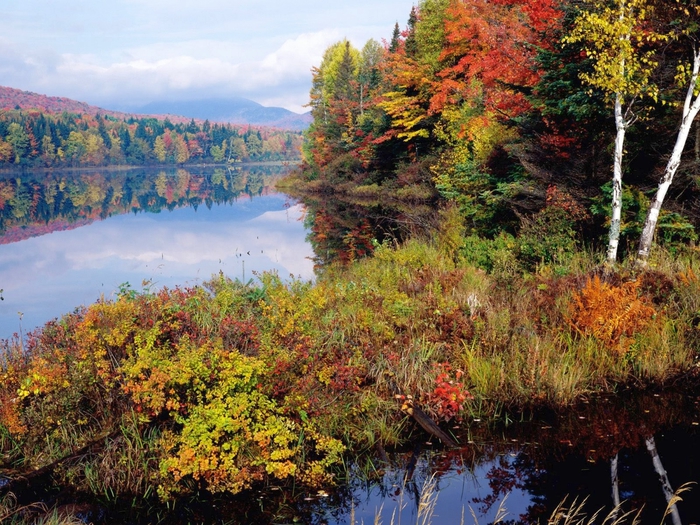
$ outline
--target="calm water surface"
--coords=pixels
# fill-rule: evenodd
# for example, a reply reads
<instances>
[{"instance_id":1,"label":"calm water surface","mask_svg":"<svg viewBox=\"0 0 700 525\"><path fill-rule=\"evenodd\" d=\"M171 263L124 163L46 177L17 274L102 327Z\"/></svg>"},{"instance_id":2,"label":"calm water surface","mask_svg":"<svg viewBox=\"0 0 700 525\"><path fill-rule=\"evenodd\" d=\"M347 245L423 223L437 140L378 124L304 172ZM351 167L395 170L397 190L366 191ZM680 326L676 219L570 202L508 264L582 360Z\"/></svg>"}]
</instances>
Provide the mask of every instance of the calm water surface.
<instances>
[{"instance_id":1,"label":"calm water surface","mask_svg":"<svg viewBox=\"0 0 700 525\"><path fill-rule=\"evenodd\" d=\"M52 172L0 176L0 287L3 299L0 303L0 338L9 338L13 333L30 330L81 305L91 304L102 296L110 298L127 283L134 289L141 290L144 285L158 288L201 283L220 271L232 278L248 280L257 272L275 270L284 278L291 274L306 279L313 279L312 249L307 242L302 219L303 207L272 188L284 171L282 167L258 167L236 169L160 170L132 170L124 172L87 171L78 173Z\"/></svg>"},{"instance_id":2,"label":"calm water surface","mask_svg":"<svg viewBox=\"0 0 700 525\"><path fill-rule=\"evenodd\" d=\"M602 508L601 518L613 510L613 486L617 488L624 511L639 511L641 523L661 524L667 505L658 466L664 470L672 491L687 483L693 484L676 507L681 524L700 524L700 398L696 390L662 392L624 392L620 396L597 399L560 412L542 412L527 415L524 420L491 428L477 421L465 422L461 427L460 448L450 452L420 441L414 449L389 454L385 461L373 461L374 469L360 463L355 475L334 502L323 501L334 497L314 497L317 506L310 511L308 522L344 524L374 523L379 516L382 523L489 524L501 513L507 523L545 523L560 502L571 504L576 497L589 518ZM617 484L613 483L611 467L617 459ZM674 523L670 515L665 522Z\"/></svg>"}]
</instances>

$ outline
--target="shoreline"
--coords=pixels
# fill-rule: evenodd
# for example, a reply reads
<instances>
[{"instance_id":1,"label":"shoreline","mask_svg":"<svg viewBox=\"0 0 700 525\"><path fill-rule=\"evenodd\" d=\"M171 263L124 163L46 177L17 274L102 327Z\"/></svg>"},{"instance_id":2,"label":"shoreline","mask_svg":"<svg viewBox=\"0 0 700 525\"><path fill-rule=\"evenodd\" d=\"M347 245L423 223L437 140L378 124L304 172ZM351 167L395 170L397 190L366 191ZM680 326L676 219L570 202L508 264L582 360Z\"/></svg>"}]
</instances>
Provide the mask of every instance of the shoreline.
<instances>
[{"instance_id":1,"label":"shoreline","mask_svg":"<svg viewBox=\"0 0 700 525\"><path fill-rule=\"evenodd\" d=\"M245 166L275 166L298 165L302 163L302 159L293 159L295 160L277 161L257 161L226 163L198 163L177 165L169 164L125 165L88 166L68 167L40 167L0 168L0 175L11 174L33 173L48 172L80 172L100 170L107 171L130 171L140 169L186 169L191 167L196 168L215 168Z\"/></svg>"}]
</instances>

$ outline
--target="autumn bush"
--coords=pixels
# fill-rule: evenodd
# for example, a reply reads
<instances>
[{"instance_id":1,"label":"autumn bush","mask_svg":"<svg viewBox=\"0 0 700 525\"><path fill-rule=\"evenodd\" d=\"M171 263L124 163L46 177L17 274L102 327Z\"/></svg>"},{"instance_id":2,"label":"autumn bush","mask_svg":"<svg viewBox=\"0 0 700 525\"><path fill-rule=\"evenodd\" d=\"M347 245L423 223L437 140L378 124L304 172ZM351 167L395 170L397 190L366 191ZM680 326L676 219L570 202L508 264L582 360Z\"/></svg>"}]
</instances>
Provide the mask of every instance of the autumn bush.
<instances>
[{"instance_id":1,"label":"autumn bush","mask_svg":"<svg viewBox=\"0 0 700 525\"><path fill-rule=\"evenodd\" d=\"M237 492L262 479L273 478L283 481L290 476L311 485L329 481L328 467L338 462L345 447L298 413L289 415L266 390L271 369L257 354L260 341L255 329L245 323L253 315L260 295L258 291L221 278L210 283L213 294L203 288L164 290L154 293L124 293L114 302L103 301L48 325L30 336L26 355L10 345L2 366L4 380L0 389L3 401L3 448L19 447L18 461L30 467L44 466L68 457L87 446L96 452L57 470L75 485L110 491L114 495L129 491L145 493L145 487L156 487L163 499L199 484L211 491Z\"/></svg>"},{"instance_id":2,"label":"autumn bush","mask_svg":"<svg viewBox=\"0 0 700 525\"><path fill-rule=\"evenodd\" d=\"M597 275L587 281L586 286L579 292L574 295L570 308L569 322L577 334L590 335L612 350L621 354L628 352L634 342L635 335L641 333L652 321L659 314L652 305L650 300L641 294L639 289L640 281L636 280L625 282L617 286L606 283Z\"/></svg>"}]
</instances>

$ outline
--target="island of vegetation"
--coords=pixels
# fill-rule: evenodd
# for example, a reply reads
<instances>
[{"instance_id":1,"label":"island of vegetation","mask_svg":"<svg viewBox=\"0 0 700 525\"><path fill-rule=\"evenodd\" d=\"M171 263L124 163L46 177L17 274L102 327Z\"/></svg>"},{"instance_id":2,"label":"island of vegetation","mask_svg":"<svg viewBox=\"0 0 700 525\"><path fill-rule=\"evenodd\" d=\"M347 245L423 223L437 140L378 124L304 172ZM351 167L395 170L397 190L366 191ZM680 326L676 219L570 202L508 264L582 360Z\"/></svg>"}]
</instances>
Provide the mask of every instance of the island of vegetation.
<instances>
[{"instance_id":1,"label":"island of vegetation","mask_svg":"<svg viewBox=\"0 0 700 525\"><path fill-rule=\"evenodd\" d=\"M330 47L313 73L312 123L305 135L302 167L284 181L283 190L313 203L308 218L319 265L318 282L285 282L277 275L264 275L254 284L215 275L204 287L139 291L124 287L116 300L86 306L26 336L3 342L0 375L0 450L12 487L40 476L114 501L135 496L168 502L203 491L241 493L264 483L329 488L347 456L397 446L419 432L429 432L451 445L448 423L495 419L533 406L567 407L587 396L680 381L695 382L700 342L700 259L696 245L700 213L700 83L700 5L695 0L467 0L422 0L387 42L368 41L361 50L344 40ZM6 163L60 147L69 160L73 134L90 137L122 156L127 134L133 144L146 144L146 124L93 119L89 126L56 137L49 131L17 153L15 136L32 128L12 112L2 115ZM224 128L172 129L151 123L151 155L174 133L185 142ZM351 219L343 211L356 207L393 212L392 236L376 233L371 219ZM224 157L234 143L224 136L210 139Z\"/></svg>"}]
</instances>

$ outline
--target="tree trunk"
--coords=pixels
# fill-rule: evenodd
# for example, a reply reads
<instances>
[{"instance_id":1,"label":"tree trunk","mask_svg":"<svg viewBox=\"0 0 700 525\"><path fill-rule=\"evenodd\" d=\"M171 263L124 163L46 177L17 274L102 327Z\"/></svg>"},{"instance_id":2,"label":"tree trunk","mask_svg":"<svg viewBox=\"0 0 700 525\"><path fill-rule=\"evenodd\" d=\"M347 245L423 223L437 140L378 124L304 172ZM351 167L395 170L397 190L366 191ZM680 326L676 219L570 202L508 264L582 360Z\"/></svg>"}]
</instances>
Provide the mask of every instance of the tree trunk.
<instances>
[{"instance_id":1,"label":"tree trunk","mask_svg":"<svg viewBox=\"0 0 700 525\"><path fill-rule=\"evenodd\" d=\"M643 266L648 259L661 207L681 160L681 156L686 144L692 124L700 109L700 94L694 96L700 68L700 50L694 50L694 57L692 74L683 109L681 124L677 136L676 142L660 182L655 196L649 209L640 239L638 254L638 263Z\"/></svg>"},{"instance_id":2,"label":"tree trunk","mask_svg":"<svg viewBox=\"0 0 700 525\"><path fill-rule=\"evenodd\" d=\"M611 460L611 471L612 493L614 508L613 512L616 516L621 505L619 488L618 465L619 454L616 453L614 457Z\"/></svg>"},{"instance_id":3,"label":"tree trunk","mask_svg":"<svg viewBox=\"0 0 700 525\"><path fill-rule=\"evenodd\" d=\"M414 404L412 399L406 399L401 408L403 412L409 415L429 434L437 438L446 446L452 448L458 447L457 442L448 435L441 429L437 425L430 417L417 406Z\"/></svg>"},{"instance_id":4,"label":"tree trunk","mask_svg":"<svg viewBox=\"0 0 700 525\"><path fill-rule=\"evenodd\" d=\"M625 135L627 124L623 118L621 97L618 92L615 99L615 113L616 133L614 159L613 174L612 197L612 206L611 221L609 235L609 243L607 253L607 259L608 263L615 263L617 258L621 225L622 193L622 163Z\"/></svg>"},{"instance_id":5,"label":"tree trunk","mask_svg":"<svg viewBox=\"0 0 700 525\"><path fill-rule=\"evenodd\" d=\"M32 486L40 485L46 482L53 474L56 468L67 462L85 455L89 453L94 453L103 448L108 440L116 437L121 432L118 430L108 434L104 434L79 449L40 468L21 472L6 472L8 479L0 488L0 496L9 492L22 493L30 490Z\"/></svg>"},{"instance_id":6,"label":"tree trunk","mask_svg":"<svg viewBox=\"0 0 700 525\"><path fill-rule=\"evenodd\" d=\"M666 472L664 468L657 450L653 435L645 440L646 446L651 456L654 467L659 476L665 498L668 504L670 504L674 494ZM675 504L669 506L670 513L674 525L682 525L679 513Z\"/></svg>"},{"instance_id":7,"label":"tree trunk","mask_svg":"<svg viewBox=\"0 0 700 525\"><path fill-rule=\"evenodd\" d=\"M695 155L695 175L697 176L700 170L700 126L696 126L695 141L694 147Z\"/></svg>"}]
</instances>

